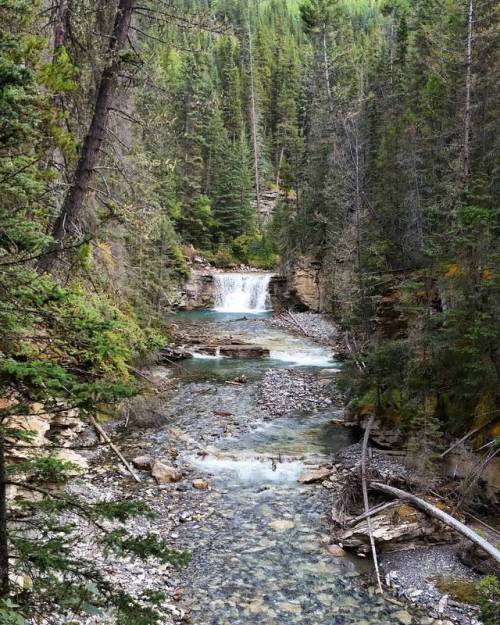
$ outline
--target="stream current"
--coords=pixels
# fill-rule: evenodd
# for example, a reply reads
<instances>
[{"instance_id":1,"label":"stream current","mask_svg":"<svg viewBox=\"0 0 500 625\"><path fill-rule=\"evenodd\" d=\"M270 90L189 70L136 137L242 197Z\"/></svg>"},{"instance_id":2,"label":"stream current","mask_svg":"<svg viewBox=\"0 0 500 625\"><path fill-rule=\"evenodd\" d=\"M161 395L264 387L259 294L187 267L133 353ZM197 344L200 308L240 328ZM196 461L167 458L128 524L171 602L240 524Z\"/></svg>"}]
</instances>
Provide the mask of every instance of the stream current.
<instances>
[{"instance_id":1,"label":"stream current","mask_svg":"<svg viewBox=\"0 0 500 625\"><path fill-rule=\"evenodd\" d=\"M188 486L182 494L183 500L194 512L179 527L179 543L192 552L192 562L182 574L183 604L190 609L192 625L345 625L384 625L407 622L408 613L389 603L371 589L365 591L355 578L370 564L350 557L334 557L325 549L331 541L328 516L331 503L328 491L319 484L303 485L296 481L304 472L329 461L331 453L351 443L347 430L331 424L331 418L341 411L333 404L327 412L289 411L285 417L270 417L261 401L261 382L267 370L288 368L322 378L337 367L328 349L269 325L263 318L266 314L246 315L208 312L176 314L176 324L200 324L215 334L256 342L271 349L271 358L262 360L242 360L200 357L185 362L177 370L178 388L168 407L174 427L185 443L178 459L190 472L190 477L209 480L210 491L197 491ZM244 373L248 382L238 386L226 382ZM164 433L157 434L157 443L162 445Z\"/></svg>"}]
</instances>

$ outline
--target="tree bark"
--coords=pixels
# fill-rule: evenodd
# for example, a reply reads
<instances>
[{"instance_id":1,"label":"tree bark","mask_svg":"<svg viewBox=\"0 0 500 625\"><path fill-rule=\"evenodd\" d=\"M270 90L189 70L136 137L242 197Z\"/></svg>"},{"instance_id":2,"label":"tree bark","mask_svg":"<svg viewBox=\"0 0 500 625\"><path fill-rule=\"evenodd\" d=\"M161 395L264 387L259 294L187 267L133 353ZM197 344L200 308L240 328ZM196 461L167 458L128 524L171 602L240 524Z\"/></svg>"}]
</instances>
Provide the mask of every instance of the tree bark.
<instances>
[{"instance_id":1,"label":"tree bark","mask_svg":"<svg viewBox=\"0 0 500 625\"><path fill-rule=\"evenodd\" d=\"M60 0L56 9L56 19L54 29L54 56L65 45L67 26L67 22L69 11L68 0Z\"/></svg>"},{"instance_id":2,"label":"tree bark","mask_svg":"<svg viewBox=\"0 0 500 625\"><path fill-rule=\"evenodd\" d=\"M424 500L412 494L394 487L381 483L375 482L371 482L370 487L379 491L409 502L426 513L436 518L476 544L487 553L494 558L496 562L500 563L500 551L495 547L480 536L474 531L447 513Z\"/></svg>"},{"instance_id":3,"label":"tree bark","mask_svg":"<svg viewBox=\"0 0 500 625\"><path fill-rule=\"evenodd\" d=\"M7 509L6 490L5 451L3 432L0 429L0 598L4 598L8 596L9 590L9 555L7 525Z\"/></svg>"},{"instance_id":4,"label":"tree bark","mask_svg":"<svg viewBox=\"0 0 500 625\"><path fill-rule=\"evenodd\" d=\"M73 236L77 234L82 215L82 209L97 163L107 124L110 107L117 88L119 71L121 64L121 54L126 44L129 32L132 14L137 0L120 0L117 10L115 20L106 55L107 62L102 73L91 123L83 145L82 153L76 168L72 185L66 196L60 213L54 225L52 236L58 241L62 241L66 236ZM39 268L43 270L49 270L55 259L55 255L46 255L39 264Z\"/></svg>"},{"instance_id":5,"label":"tree bark","mask_svg":"<svg viewBox=\"0 0 500 625\"><path fill-rule=\"evenodd\" d=\"M471 115L471 78L472 56L473 30L473 0L468 0L467 32L466 63L465 90L464 121L464 137L463 154L464 178L467 184L470 173L470 137Z\"/></svg>"}]
</instances>

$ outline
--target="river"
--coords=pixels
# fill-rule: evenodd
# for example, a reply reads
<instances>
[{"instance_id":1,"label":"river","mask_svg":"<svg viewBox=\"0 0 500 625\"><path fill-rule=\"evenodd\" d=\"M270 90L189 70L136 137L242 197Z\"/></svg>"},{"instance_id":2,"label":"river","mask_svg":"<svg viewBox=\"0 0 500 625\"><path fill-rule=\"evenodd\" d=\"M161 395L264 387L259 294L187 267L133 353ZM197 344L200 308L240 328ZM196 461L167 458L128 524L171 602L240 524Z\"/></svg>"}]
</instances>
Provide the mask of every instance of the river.
<instances>
[{"instance_id":1,"label":"river","mask_svg":"<svg viewBox=\"0 0 500 625\"><path fill-rule=\"evenodd\" d=\"M331 453L352 442L345 429L331 424L331 417L341 409L333 403L325 410L290 409L280 418L271 418L262 399L262 382L269 370L287 370L298 376L305 374L328 384L338 366L328 348L274 327L267 322L269 299L262 294L267 278L253 276L251 284L237 278L218 281L217 311L181 313L176 316L176 323L186 326L199 324L215 334L257 343L271 349L271 358L252 361L200 356L184 362L175 370L179 385L169 404L170 424L169 437L174 431L181 441L179 463L188 468L191 477L209 480L210 489L201 492L186 486L182 495L189 500L194 512L186 515L178 531L178 543L192 551L192 564L182 573L183 601L190 610L193 625L258 625L262 624L341 625L382 625L409 621L407 612L388 602L371 588L364 590L357 577L370 564L351 557L334 557L325 549L331 541L329 518L330 498L328 490L317 484L303 485L296 480L306 471L329 461ZM247 382L237 386L226 382L243 374ZM155 444L161 448L167 434L159 430Z\"/></svg>"}]
</instances>

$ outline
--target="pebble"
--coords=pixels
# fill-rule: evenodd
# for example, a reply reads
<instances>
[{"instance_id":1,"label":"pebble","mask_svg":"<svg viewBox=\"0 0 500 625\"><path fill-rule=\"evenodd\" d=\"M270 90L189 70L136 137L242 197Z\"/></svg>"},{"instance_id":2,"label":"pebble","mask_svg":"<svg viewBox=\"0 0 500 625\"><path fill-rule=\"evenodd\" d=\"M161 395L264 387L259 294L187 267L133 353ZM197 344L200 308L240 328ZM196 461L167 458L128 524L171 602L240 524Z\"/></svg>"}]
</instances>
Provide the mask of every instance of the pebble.
<instances>
[{"instance_id":1,"label":"pebble","mask_svg":"<svg viewBox=\"0 0 500 625\"><path fill-rule=\"evenodd\" d=\"M270 527L271 527L276 530L283 530L292 529L294 526L294 522L286 519L279 519L272 521L269 523Z\"/></svg>"},{"instance_id":2,"label":"pebble","mask_svg":"<svg viewBox=\"0 0 500 625\"><path fill-rule=\"evenodd\" d=\"M343 557L347 555L347 553L344 549L337 545L333 544L329 545L328 545L326 549L329 554L338 557Z\"/></svg>"},{"instance_id":3,"label":"pebble","mask_svg":"<svg viewBox=\"0 0 500 625\"><path fill-rule=\"evenodd\" d=\"M266 371L259 387L260 403L271 416L282 416L304 411L312 413L322 410L332 405L333 401L333 382L327 385L320 384L318 378L311 374L291 369L271 369Z\"/></svg>"},{"instance_id":4,"label":"pebble","mask_svg":"<svg viewBox=\"0 0 500 625\"><path fill-rule=\"evenodd\" d=\"M207 480L203 479L194 479L192 483L193 488L200 490L208 490L209 486L209 482Z\"/></svg>"}]
</instances>

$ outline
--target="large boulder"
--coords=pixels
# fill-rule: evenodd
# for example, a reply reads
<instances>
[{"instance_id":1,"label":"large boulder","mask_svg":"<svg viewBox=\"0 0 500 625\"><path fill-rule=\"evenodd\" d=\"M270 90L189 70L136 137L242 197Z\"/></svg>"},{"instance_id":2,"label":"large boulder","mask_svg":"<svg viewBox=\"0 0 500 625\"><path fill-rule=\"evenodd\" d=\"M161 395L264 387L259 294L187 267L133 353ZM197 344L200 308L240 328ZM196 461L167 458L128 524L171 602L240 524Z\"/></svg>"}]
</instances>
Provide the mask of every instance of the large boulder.
<instances>
[{"instance_id":1,"label":"large boulder","mask_svg":"<svg viewBox=\"0 0 500 625\"><path fill-rule=\"evenodd\" d=\"M232 358L250 359L259 358L265 358L270 356L270 352L269 349L257 345L235 344L221 346L219 352L221 356Z\"/></svg>"},{"instance_id":2,"label":"large boulder","mask_svg":"<svg viewBox=\"0 0 500 625\"><path fill-rule=\"evenodd\" d=\"M325 480L331 475L331 470L325 467L323 467L316 470L309 471L304 474L297 480L301 483L306 484L317 482Z\"/></svg>"},{"instance_id":3,"label":"large boulder","mask_svg":"<svg viewBox=\"0 0 500 625\"><path fill-rule=\"evenodd\" d=\"M87 459L73 450L69 449L60 449L56 451L55 456L58 460L71 463L75 467L65 472L69 475L76 476L81 474L88 470L89 465Z\"/></svg>"},{"instance_id":4,"label":"large boulder","mask_svg":"<svg viewBox=\"0 0 500 625\"><path fill-rule=\"evenodd\" d=\"M168 465L159 460L154 460L152 467L152 475L158 483L168 483L177 482L182 479L182 472L178 469L174 467Z\"/></svg>"}]
</instances>

